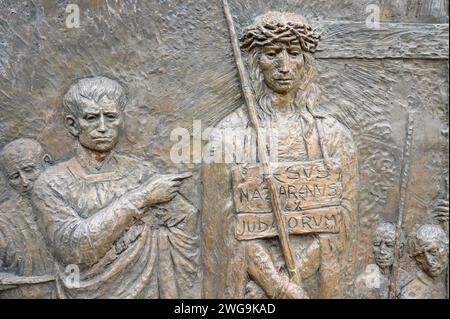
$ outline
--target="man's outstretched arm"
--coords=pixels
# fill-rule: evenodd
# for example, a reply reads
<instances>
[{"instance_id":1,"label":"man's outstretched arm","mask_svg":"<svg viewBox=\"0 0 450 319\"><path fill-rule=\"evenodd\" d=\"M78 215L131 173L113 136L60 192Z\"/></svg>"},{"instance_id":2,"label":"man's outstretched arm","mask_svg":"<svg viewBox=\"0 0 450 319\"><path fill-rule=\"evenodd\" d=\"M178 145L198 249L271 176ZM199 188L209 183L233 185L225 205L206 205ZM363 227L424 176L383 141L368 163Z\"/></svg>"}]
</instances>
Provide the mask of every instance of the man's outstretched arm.
<instances>
[{"instance_id":1,"label":"man's outstretched arm","mask_svg":"<svg viewBox=\"0 0 450 319\"><path fill-rule=\"evenodd\" d=\"M140 218L147 210L147 208L155 204L171 200L178 190L179 183L176 176L170 175L152 179L140 187L125 194L91 216L84 219L75 209L71 207L57 189L39 180L36 185L33 199L44 233L49 241L56 256L64 264L76 264L81 268L90 266L96 262L108 252L114 243L135 220Z\"/></svg>"}]
</instances>

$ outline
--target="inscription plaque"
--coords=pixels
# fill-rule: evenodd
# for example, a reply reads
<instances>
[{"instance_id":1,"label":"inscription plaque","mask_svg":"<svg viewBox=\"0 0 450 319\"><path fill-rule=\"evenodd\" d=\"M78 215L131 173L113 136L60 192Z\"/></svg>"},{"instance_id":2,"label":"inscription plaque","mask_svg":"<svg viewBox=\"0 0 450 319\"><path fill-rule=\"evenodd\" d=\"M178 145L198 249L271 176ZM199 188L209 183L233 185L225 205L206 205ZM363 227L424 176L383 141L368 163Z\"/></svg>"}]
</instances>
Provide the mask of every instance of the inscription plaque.
<instances>
[{"instance_id":1,"label":"inscription plaque","mask_svg":"<svg viewBox=\"0 0 450 319\"><path fill-rule=\"evenodd\" d=\"M281 206L283 211L298 211L329 206L336 206L340 205L342 196L342 184L340 172L336 169L329 169L321 160L317 161L302 163L284 163L272 164L272 174ZM241 165L233 168L234 199L237 212L271 212L270 195L260 166L256 165Z\"/></svg>"},{"instance_id":2,"label":"inscription plaque","mask_svg":"<svg viewBox=\"0 0 450 319\"><path fill-rule=\"evenodd\" d=\"M283 163L273 164L271 168L276 189L276 196L278 196L282 211L286 216L287 225L290 234L325 233L338 233L341 221L340 208L342 193L341 175L338 169L328 169L322 160L302 163ZM234 199L236 210L236 238L240 240L270 237L275 237L278 233L275 221L273 217L270 199L270 194L260 165L240 165L233 168L233 183Z\"/></svg>"}]
</instances>

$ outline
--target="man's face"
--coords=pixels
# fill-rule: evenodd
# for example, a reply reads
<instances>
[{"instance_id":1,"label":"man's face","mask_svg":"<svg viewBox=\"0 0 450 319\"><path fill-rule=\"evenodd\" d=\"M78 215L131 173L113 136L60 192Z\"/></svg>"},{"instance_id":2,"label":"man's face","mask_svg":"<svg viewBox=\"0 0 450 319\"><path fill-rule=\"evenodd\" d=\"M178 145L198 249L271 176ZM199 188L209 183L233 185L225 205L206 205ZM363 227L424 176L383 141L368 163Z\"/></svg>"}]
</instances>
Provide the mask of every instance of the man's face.
<instances>
[{"instance_id":1,"label":"man's face","mask_svg":"<svg viewBox=\"0 0 450 319\"><path fill-rule=\"evenodd\" d=\"M439 276L447 267L448 263L448 257L447 250L444 244L437 239L429 239L420 243L416 250L414 257L419 267L426 273L430 276L433 277Z\"/></svg>"},{"instance_id":2,"label":"man's face","mask_svg":"<svg viewBox=\"0 0 450 319\"><path fill-rule=\"evenodd\" d=\"M394 259L395 236L395 232L388 231L386 232L377 232L374 237L373 242L373 250L375 261L377 265L383 268L392 266Z\"/></svg>"},{"instance_id":3,"label":"man's face","mask_svg":"<svg viewBox=\"0 0 450 319\"><path fill-rule=\"evenodd\" d=\"M36 154L15 154L9 157L7 161L3 164L5 165L4 169L8 180L11 187L19 193L24 195L29 194L33 187L33 183L39 176L43 170L44 166L42 162L42 156L33 156Z\"/></svg>"},{"instance_id":4,"label":"man's face","mask_svg":"<svg viewBox=\"0 0 450 319\"><path fill-rule=\"evenodd\" d=\"M122 113L118 104L114 101L109 99L106 96L97 103L87 100L80 105L81 113L78 118L79 128L79 133L78 137L81 145L91 150L99 152L106 152L112 150L118 142L120 132L122 125Z\"/></svg>"},{"instance_id":5,"label":"man's face","mask_svg":"<svg viewBox=\"0 0 450 319\"><path fill-rule=\"evenodd\" d=\"M297 90L300 85L301 74L305 63L303 54L299 44L292 44L281 42L276 42L273 44L267 45L263 47L259 62L261 68L264 76L265 82L270 89L277 93L286 94L294 90Z\"/></svg>"}]
</instances>

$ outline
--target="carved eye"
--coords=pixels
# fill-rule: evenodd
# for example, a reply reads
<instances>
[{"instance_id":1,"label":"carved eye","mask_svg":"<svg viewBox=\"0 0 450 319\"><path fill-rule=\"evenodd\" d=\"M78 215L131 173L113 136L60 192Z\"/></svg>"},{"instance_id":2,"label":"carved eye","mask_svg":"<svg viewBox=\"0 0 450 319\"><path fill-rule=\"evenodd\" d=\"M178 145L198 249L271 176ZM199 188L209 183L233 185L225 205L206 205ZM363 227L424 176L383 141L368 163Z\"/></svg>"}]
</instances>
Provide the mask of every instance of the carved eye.
<instances>
[{"instance_id":1,"label":"carved eye","mask_svg":"<svg viewBox=\"0 0 450 319\"><path fill-rule=\"evenodd\" d=\"M296 57L300 55L302 53L298 50L288 50L288 54L291 56Z\"/></svg>"},{"instance_id":2,"label":"carved eye","mask_svg":"<svg viewBox=\"0 0 450 319\"><path fill-rule=\"evenodd\" d=\"M94 121L98 118L97 117L96 115L87 115L83 118L86 120L90 122Z\"/></svg>"},{"instance_id":3,"label":"carved eye","mask_svg":"<svg viewBox=\"0 0 450 319\"><path fill-rule=\"evenodd\" d=\"M274 58L276 56L276 52L274 51L267 51L269 52L265 52L265 55L270 58Z\"/></svg>"},{"instance_id":4,"label":"carved eye","mask_svg":"<svg viewBox=\"0 0 450 319\"><path fill-rule=\"evenodd\" d=\"M23 171L29 173L33 172L34 170L34 166L28 166L24 168L23 167Z\"/></svg>"},{"instance_id":5,"label":"carved eye","mask_svg":"<svg viewBox=\"0 0 450 319\"><path fill-rule=\"evenodd\" d=\"M117 117L117 115L112 113L108 113L106 114L105 115L105 116L107 119L112 121L116 119Z\"/></svg>"},{"instance_id":6,"label":"carved eye","mask_svg":"<svg viewBox=\"0 0 450 319\"><path fill-rule=\"evenodd\" d=\"M12 180L18 179L20 175L19 174L17 171L16 173L9 175L9 179Z\"/></svg>"}]
</instances>

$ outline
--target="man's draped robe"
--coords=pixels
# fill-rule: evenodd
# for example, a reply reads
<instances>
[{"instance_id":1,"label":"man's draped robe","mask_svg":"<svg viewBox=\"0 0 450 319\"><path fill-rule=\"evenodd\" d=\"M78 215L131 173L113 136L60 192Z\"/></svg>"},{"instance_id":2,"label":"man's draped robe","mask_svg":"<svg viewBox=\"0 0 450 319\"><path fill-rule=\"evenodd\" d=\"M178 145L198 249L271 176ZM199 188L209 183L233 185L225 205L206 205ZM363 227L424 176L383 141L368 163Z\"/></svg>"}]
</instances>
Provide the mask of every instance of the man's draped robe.
<instances>
[{"instance_id":1,"label":"man's draped robe","mask_svg":"<svg viewBox=\"0 0 450 319\"><path fill-rule=\"evenodd\" d=\"M370 264L366 266L365 271L361 273L356 277L355 282L355 287L356 297L360 299L389 299L389 291L391 275L390 273L384 274L379 266L375 264ZM397 287L396 296L398 296L402 287L408 282L411 281L409 273L404 270L400 268L397 281Z\"/></svg>"},{"instance_id":2,"label":"man's draped robe","mask_svg":"<svg viewBox=\"0 0 450 319\"><path fill-rule=\"evenodd\" d=\"M46 171L36 183L34 195L34 201L39 214L41 226L55 256L61 264L61 273L70 264L76 265L80 270L80 282L78 288L63 276L58 281L58 290L60 298L199 298L198 288L199 282L198 212L180 193L170 202L152 207L141 218L129 217L129 212L137 209L124 195L156 174L150 163L135 158L114 154L105 167L97 173L88 173L76 158L57 165Z\"/></svg>"},{"instance_id":3,"label":"man's draped robe","mask_svg":"<svg viewBox=\"0 0 450 319\"><path fill-rule=\"evenodd\" d=\"M0 276L6 278L10 275L19 276L25 279L28 277L52 275L54 265L54 261L52 256L49 252L43 237L39 230L33 210L29 199L23 196L16 194L12 194L10 198L0 204ZM55 283L51 281L46 283L12 285L4 287L0 287L0 299L15 298L53 298Z\"/></svg>"},{"instance_id":4,"label":"man's draped robe","mask_svg":"<svg viewBox=\"0 0 450 319\"><path fill-rule=\"evenodd\" d=\"M444 278L445 274L443 274L434 278L427 275L422 270L418 269L416 274L410 278L408 282L401 282L399 289L400 291L397 297L399 299L448 299Z\"/></svg>"},{"instance_id":5,"label":"man's draped robe","mask_svg":"<svg viewBox=\"0 0 450 319\"><path fill-rule=\"evenodd\" d=\"M232 178L231 174L233 167L241 163L252 163L252 156L256 149L256 133L244 136L251 127L248 116L243 108L239 108L221 121L211 135L208 150L213 154L218 148L225 152L227 142L239 153L234 155L231 163L213 163L205 165L202 173L203 185L202 226L202 252L205 264L203 286L204 296L208 298L248 298L281 297L274 295L268 295L266 291L279 284L280 278L289 281L278 238L269 238L240 241L235 238L236 224L236 213L233 200ZM273 126L263 121L263 128L276 129L278 137L278 160L303 162L323 159L323 153L319 146L319 137L318 126L322 131L321 142L329 158L342 168L342 182L343 188L341 204L344 224L340 233L335 235L317 235L313 234L289 236L303 279L318 273L319 285L311 295L323 298L351 297L356 260L356 240L358 224L357 198L358 194L358 174L356 149L351 134L347 128L329 116L314 115L311 131L304 139L302 131L306 125L302 118L293 118L284 122L278 122ZM222 137L231 133L236 134L237 140L232 141L231 136ZM220 148L217 143L221 143L225 141Z\"/></svg>"}]
</instances>

